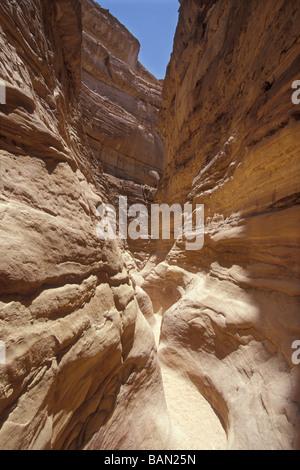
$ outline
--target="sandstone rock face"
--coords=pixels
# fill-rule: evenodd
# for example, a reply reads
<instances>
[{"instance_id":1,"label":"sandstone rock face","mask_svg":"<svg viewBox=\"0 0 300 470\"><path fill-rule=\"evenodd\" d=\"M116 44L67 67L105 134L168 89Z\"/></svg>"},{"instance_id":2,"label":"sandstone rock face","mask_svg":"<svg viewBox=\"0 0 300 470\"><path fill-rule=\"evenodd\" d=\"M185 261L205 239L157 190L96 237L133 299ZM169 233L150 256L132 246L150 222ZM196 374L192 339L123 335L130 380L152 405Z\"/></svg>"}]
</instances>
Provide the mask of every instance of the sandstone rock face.
<instances>
[{"instance_id":1,"label":"sandstone rock face","mask_svg":"<svg viewBox=\"0 0 300 470\"><path fill-rule=\"evenodd\" d=\"M179 22L175 37L174 49L164 84L161 120L167 155L165 171L157 201L167 203L202 203L205 207L205 242L201 251L187 251L182 243L158 248L160 259L165 249L165 260L147 274L141 286L152 298L155 312L160 308L163 315L159 356L162 361L186 373L219 414L228 436L229 449L290 449L299 447L299 366L292 363L292 341L300 338L299 295L299 163L300 141L299 108L291 102L291 84L300 77L299 34L300 14L299 1L269 0L263 2L232 0L226 2L182 0Z\"/></svg>"},{"instance_id":2,"label":"sandstone rock face","mask_svg":"<svg viewBox=\"0 0 300 470\"><path fill-rule=\"evenodd\" d=\"M0 340L5 343L6 356L0 365L0 449L164 448L169 445L170 431L153 334L148 323L140 310L134 287L125 265L125 250L114 241L100 241L96 235L98 216L96 209L99 204L107 201L106 184L99 163L94 161L82 124L78 106L81 83L80 63L81 59L82 29L81 3L77 0L23 0L19 2L3 0L1 4L1 47L2 59L1 78L6 84L7 103L0 106L1 131L0 262ZM136 56L137 44L133 41L132 57ZM147 73L140 70L139 84ZM153 81L153 88L159 97L159 91Z\"/></svg>"},{"instance_id":3,"label":"sandstone rock face","mask_svg":"<svg viewBox=\"0 0 300 470\"><path fill-rule=\"evenodd\" d=\"M226 448L237 449L300 449L299 408L300 397L299 366L292 363L292 342L300 338L299 305L299 214L298 205L299 151L299 109L291 102L291 83L300 78L299 39L300 10L298 0L229 1L182 0L174 49L164 85L159 131L156 124L161 97L161 84L137 62L139 43L119 22L90 0L23 0L19 2L1 0L0 43L3 59L0 79L6 84L6 104L0 104L0 241L0 449L169 449ZM205 205L205 246L199 251L187 251L184 240L99 240L95 231L100 218L96 209L102 202L117 205L120 194L128 197L128 203L200 203ZM161 133L168 153L164 173L161 180L164 157Z\"/></svg>"},{"instance_id":4,"label":"sandstone rock face","mask_svg":"<svg viewBox=\"0 0 300 470\"><path fill-rule=\"evenodd\" d=\"M158 132L157 122L159 109L161 102L161 83L144 68L138 61L139 43L124 26L117 21L110 13L91 0L83 0L83 45L82 66L83 70L81 100L85 129L93 152L98 161L102 164L104 171L118 177L142 184L157 186L164 164L164 147Z\"/></svg>"}]
</instances>

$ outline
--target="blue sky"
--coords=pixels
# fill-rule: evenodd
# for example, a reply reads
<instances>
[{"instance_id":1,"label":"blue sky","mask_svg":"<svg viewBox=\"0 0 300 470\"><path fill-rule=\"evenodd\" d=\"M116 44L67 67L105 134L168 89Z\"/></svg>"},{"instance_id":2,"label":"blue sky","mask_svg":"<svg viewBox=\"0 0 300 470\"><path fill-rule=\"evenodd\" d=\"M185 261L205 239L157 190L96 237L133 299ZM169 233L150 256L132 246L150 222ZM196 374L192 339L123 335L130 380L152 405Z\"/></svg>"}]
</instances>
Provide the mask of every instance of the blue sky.
<instances>
[{"instance_id":1,"label":"blue sky","mask_svg":"<svg viewBox=\"0 0 300 470\"><path fill-rule=\"evenodd\" d=\"M167 67L173 47L173 41L178 18L178 10L180 5L178 0L97 0L101 7L108 9L139 41L141 45L139 60L152 74L158 78L164 78Z\"/></svg>"}]
</instances>

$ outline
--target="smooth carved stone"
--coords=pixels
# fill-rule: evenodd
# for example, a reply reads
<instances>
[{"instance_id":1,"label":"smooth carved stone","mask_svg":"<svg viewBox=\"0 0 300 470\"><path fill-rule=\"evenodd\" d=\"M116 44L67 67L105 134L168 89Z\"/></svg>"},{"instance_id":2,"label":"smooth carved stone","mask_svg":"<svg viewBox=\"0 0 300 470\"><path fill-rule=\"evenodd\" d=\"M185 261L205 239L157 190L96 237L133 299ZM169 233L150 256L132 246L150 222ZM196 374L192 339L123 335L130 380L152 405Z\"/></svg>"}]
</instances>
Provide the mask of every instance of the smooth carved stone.
<instances>
[{"instance_id":1,"label":"smooth carved stone","mask_svg":"<svg viewBox=\"0 0 300 470\"><path fill-rule=\"evenodd\" d=\"M193 279L180 290L173 285L164 262L147 276L142 286L151 296L155 307L164 306L160 352L160 360L189 376L220 416L228 437L228 444L230 449L294 449L300 446L299 397L299 366L292 363L292 342L300 337L299 306L299 232L298 187L300 142L299 137L299 120L295 119L296 106L291 101L293 80L299 79L299 48L297 44L300 9L296 2L243 2L236 1L218 2L182 0L173 52L164 83L160 121L166 148L166 166L156 200L169 204L191 202L205 204L205 230L204 247L199 251L186 251L184 245L164 242L157 246L157 256L166 258L170 266L177 265ZM243 28L235 18L242 18Z\"/></svg>"},{"instance_id":2,"label":"smooth carved stone","mask_svg":"<svg viewBox=\"0 0 300 470\"><path fill-rule=\"evenodd\" d=\"M90 145L96 158L102 165L105 172L124 179L156 187L164 166L164 147L159 134L158 123L158 113L161 102L161 83L144 68L138 61L138 56L140 45L136 38L106 10L90 0L83 0L83 45L82 78L83 84L81 96L81 103L85 128L88 136Z\"/></svg>"},{"instance_id":3,"label":"smooth carved stone","mask_svg":"<svg viewBox=\"0 0 300 470\"><path fill-rule=\"evenodd\" d=\"M116 56L111 62L112 74L125 74L120 83L121 91L125 80L133 78L128 91L121 92L130 105L142 106L144 98L147 104L141 113L127 122L130 110L124 111L119 120L111 115L103 128L103 134L120 122L129 138L124 148L132 150L130 169L141 168L140 177L147 170L160 168L161 141L154 131L147 133L156 119L161 89L156 80L137 63L138 43L111 15L100 14L97 18L93 12L102 11L96 4L74 0L51 0L14 2L3 0L1 4L0 46L3 61L1 73L6 86L6 104L0 105L1 160L0 201L0 339L5 345L5 360L0 363L0 449L42 449L123 448L162 448L165 442L170 440L168 417L153 334L139 309L124 261L132 256L117 241L99 240L95 232L99 218L97 207L104 202L112 202L101 166L92 153L84 128L79 101L83 89L87 93L82 100L94 106L92 90L81 84L82 53L87 54L82 44L82 8L84 3L92 9L89 20L96 30L111 34L108 39ZM138 165L132 163L137 155L137 148L145 142L148 146ZM133 131L140 125L141 142L132 145ZM152 166L150 159L156 141L159 154ZM116 147L120 137L118 133L107 149ZM109 109L121 110L125 106L123 102ZM90 122L96 117L94 113L87 116ZM144 195L140 184L138 194ZM160 425L162 416L166 426Z\"/></svg>"}]
</instances>

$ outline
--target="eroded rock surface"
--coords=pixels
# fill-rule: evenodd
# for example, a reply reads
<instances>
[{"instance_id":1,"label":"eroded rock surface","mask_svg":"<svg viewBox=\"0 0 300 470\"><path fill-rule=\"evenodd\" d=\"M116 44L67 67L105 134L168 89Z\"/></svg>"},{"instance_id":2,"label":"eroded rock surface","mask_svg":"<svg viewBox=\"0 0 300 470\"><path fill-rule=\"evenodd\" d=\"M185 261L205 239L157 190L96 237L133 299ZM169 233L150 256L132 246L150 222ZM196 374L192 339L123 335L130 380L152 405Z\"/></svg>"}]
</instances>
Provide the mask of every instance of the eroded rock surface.
<instances>
[{"instance_id":1,"label":"eroded rock surface","mask_svg":"<svg viewBox=\"0 0 300 470\"><path fill-rule=\"evenodd\" d=\"M117 177L129 180L137 183L156 187L162 173L164 162L164 147L158 132L157 120L161 101L161 82L149 73L138 61L138 55L140 47L138 40L106 10L91 0L83 0L83 52L82 61L83 73L82 78L83 84L81 99L85 129L94 154L101 163L105 171Z\"/></svg>"},{"instance_id":2,"label":"eroded rock surface","mask_svg":"<svg viewBox=\"0 0 300 470\"><path fill-rule=\"evenodd\" d=\"M235 449L287 449L299 447L299 366L292 364L292 342L300 337L299 304L299 161L300 143L299 108L291 102L291 85L299 76L300 65L299 44L300 11L298 2L280 0L259 2L182 0L179 23L176 33L173 53L164 84L161 123L165 138L167 157L165 172L157 200L166 203L200 203L205 205L205 237L203 250L188 252L182 242L171 247L160 243L157 251L160 258L165 250L165 260L148 273L142 286L153 300L154 310L163 312L160 359L187 374L219 414L228 435L229 447Z\"/></svg>"},{"instance_id":3,"label":"eroded rock surface","mask_svg":"<svg viewBox=\"0 0 300 470\"><path fill-rule=\"evenodd\" d=\"M3 0L1 4L1 77L6 84L7 104L0 106L1 131L0 262L0 338L6 345L6 363L0 364L0 449L164 448L169 446L171 435L152 330L140 310L135 291L124 262L124 249L115 242L101 241L95 236L98 217L96 207L107 200L106 185L99 162L95 161L83 128L78 102L81 85L81 67L82 23L81 2L77 0L25 0L18 2Z\"/></svg>"},{"instance_id":4,"label":"eroded rock surface","mask_svg":"<svg viewBox=\"0 0 300 470\"><path fill-rule=\"evenodd\" d=\"M261 2L182 0L173 53L164 85L160 122L168 155L162 181L163 147L156 127L162 85L137 62L139 43L120 23L90 0L23 0L19 2L2 0L0 43L3 58L1 76L6 85L7 104L0 106L1 131L0 260L0 339L6 345L6 363L0 364L0 449L180 449L184 447L227 448L223 426L231 449L299 449L299 367L292 363L291 343L300 337L299 308L299 235L298 187L299 171L299 110L291 101L291 83L299 77L299 35L300 13L298 0L268 0ZM100 241L96 235L98 205L104 202L116 205L119 195L126 195L129 203L201 203L205 205L205 246L199 251L187 251L184 242L156 241ZM185 388L179 399L193 396L198 410L176 429L168 417L165 394L174 417L183 416L185 403L173 401L177 389ZM158 356L150 324L160 339ZM166 390L164 394L158 357L163 367ZM205 427L211 435L211 442L205 442ZM162 315L161 331L157 322L157 314Z\"/></svg>"}]
</instances>

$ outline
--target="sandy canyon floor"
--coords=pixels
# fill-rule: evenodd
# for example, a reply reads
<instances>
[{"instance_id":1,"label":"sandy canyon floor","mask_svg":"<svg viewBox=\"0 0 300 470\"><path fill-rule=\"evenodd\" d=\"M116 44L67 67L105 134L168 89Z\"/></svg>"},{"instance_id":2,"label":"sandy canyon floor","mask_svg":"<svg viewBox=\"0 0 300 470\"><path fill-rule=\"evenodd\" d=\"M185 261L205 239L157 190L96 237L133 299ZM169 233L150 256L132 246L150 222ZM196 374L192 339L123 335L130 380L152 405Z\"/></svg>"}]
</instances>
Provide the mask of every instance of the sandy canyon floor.
<instances>
[{"instance_id":1,"label":"sandy canyon floor","mask_svg":"<svg viewBox=\"0 0 300 470\"><path fill-rule=\"evenodd\" d=\"M161 362L161 369L166 400L171 422L173 425L173 430L179 444L180 449L191 450L225 450L227 447L227 439L225 431L221 423L213 409L209 403L199 392L196 386L190 381L188 377L184 377L180 372ZM154 334L157 347L159 348L160 331L162 319L161 315L155 314L156 323L153 327Z\"/></svg>"}]
</instances>

